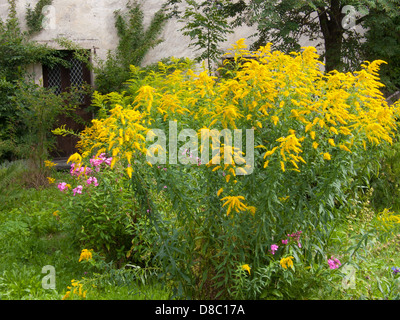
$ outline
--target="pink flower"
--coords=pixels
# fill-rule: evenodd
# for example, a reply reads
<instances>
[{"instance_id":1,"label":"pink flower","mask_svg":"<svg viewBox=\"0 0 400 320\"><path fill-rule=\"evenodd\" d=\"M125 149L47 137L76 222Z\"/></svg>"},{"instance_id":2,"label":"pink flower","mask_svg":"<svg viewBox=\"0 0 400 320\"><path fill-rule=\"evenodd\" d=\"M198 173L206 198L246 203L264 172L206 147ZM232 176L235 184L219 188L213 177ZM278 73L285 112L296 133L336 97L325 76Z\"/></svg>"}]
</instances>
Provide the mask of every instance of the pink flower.
<instances>
[{"instance_id":1,"label":"pink flower","mask_svg":"<svg viewBox=\"0 0 400 320\"><path fill-rule=\"evenodd\" d=\"M89 177L86 182L88 185L92 184L92 183L96 186L98 186L98 182L96 178L94 177Z\"/></svg>"},{"instance_id":2,"label":"pink flower","mask_svg":"<svg viewBox=\"0 0 400 320\"><path fill-rule=\"evenodd\" d=\"M328 259L328 264L330 268L331 269L335 269L339 268L340 264L341 266L341 261L340 263L339 259L331 257L331 259Z\"/></svg>"},{"instance_id":3,"label":"pink flower","mask_svg":"<svg viewBox=\"0 0 400 320\"><path fill-rule=\"evenodd\" d=\"M274 244L272 245L271 246L271 251L274 256L275 252L276 251L277 251L279 247L277 247L279 246Z\"/></svg>"},{"instance_id":4,"label":"pink flower","mask_svg":"<svg viewBox=\"0 0 400 320\"><path fill-rule=\"evenodd\" d=\"M90 159L90 164L95 167L96 167L102 164L105 161L101 158L94 158Z\"/></svg>"},{"instance_id":5,"label":"pink flower","mask_svg":"<svg viewBox=\"0 0 400 320\"><path fill-rule=\"evenodd\" d=\"M105 159L105 161L104 162L108 165L110 165L112 161L112 157Z\"/></svg>"},{"instance_id":6,"label":"pink flower","mask_svg":"<svg viewBox=\"0 0 400 320\"><path fill-rule=\"evenodd\" d=\"M82 189L84 188L80 185L77 186L77 187L73 189L74 196L77 194L75 193L82 194Z\"/></svg>"},{"instance_id":7,"label":"pink flower","mask_svg":"<svg viewBox=\"0 0 400 320\"><path fill-rule=\"evenodd\" d=\"M58 186L57 186L60 191L64 191L68 189L67 183L65 182L61 182L63 183L59 183Z\"/></svg>"},{"instance_id":8,"label":"pink flower","mask_svg":"<svg viewBox=\"0 0 400 320\"><path fill-rule=\"evenodd\" d=\"M86 175L91 173L93 170L90 168L82 166L76 168L74 163L71 164L70 174L73 176L80 176L82 174Z\"/></svg>"},{"instance_id":9,"label":"pink flower","mask_svg":"<svg viewBox=\"0 0 400 320\"><path fill-rule=\"evenodd\" d=\"M288 239L284 240L282 240L282 244L288 244Z\"/></svg>"}]
</instances>

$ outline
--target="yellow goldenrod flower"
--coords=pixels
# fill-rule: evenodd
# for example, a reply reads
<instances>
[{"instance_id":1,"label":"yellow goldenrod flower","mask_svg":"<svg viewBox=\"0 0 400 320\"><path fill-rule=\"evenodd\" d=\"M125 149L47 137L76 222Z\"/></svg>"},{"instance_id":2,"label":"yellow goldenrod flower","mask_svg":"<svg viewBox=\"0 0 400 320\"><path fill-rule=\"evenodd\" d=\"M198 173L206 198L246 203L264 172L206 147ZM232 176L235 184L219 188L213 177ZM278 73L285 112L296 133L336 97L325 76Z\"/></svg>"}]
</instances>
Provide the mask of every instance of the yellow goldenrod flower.
<instances>
[{"instance_id":1,"label":"yellow goldenrod flower","mask_svg":"<svg viewBox=\"0 0 400 320\"><path fill-rule=\"evenodd\" d=\"M284 173L285 171L285 165L283 161L280 161L281 169Z\"/></svg>"},{"instance_id":2,"label":"yellow goldenrod flower","mask_svg":"<svg viewBox=\"0 0 400 320\"><path fill-rule=\"evenodd\" d=\"M327 152L323 154L323 158L326 160L331 160L331 155Z\"/></svg>"},{"instance_id":3,"label":"yellow goldenrod flower","mask_svg":"<svg viewBox=\"0 0 400 320\"><path fill-rule=\"evenodd\" d=\"M224 207L228 204L227 215L229 215L232 209L236 211L237 212L249 210L250 209L251 211L253 207L248 207L243 203L239 200L244 200L246 199L242 196L229 196L222 198L221 201L227 201L221 206Z\"/></svg>"},{"instance_id":4,"label":"yellow goldenrod flower","mask_svg":"<svg viewBox=\"0 0 400 320\"><path fill-rule=\"evenodd\" d=\"M73 163L80 164L82 161L82 157L78 153L74 153L74 154L70 156L67 162L67 163L71 162Z\"/></svg>"},{"instance_id":5,"label":"yellow goldenrod flower","mask_svg":"<svg viewBox=\"0 0 400 320\"><path fill-rule=\"evenodd\" d=\"M86 249L83 249L80 255L79 261L78 262L82 261L83 260L88 260L92 259L92 252Z\"/></svg>"},{"instance_id":6,"label":"yellow goldenrod flower","mask_svg":"<svg viewBox=\"0 0 400 320\"><path fill-rule=\"evenodd\" d=\"M71 291L67 291L65 295L63 296L62 300L65 300L69 298L70 296Z\"/></svg>"},{"instance_id":7,"label":"yellow goldenrod flower","mask_svg":"<svg viewBox=\"0 0 400 320\"><path fill-rule=\"evenodd\" d=\"M45 167L47 167L51 168L57 165L57 164L51 161L47 160L45 160L44 163L45 163Z\"/></svg>"},{"instance_id":8,"label":"yellow goldenrod flower","mask_svg":"<svg viewBox=\"0 0 400 320\"><path fill-rule=\"evenodd\" d=\"M293 268L293 260L291 260L295 257L292 256L288 256L290 257L282 258L280 261L280 265L285 269L289 268L287 267Z\"/></svg>"},{"instance_id":9,"label":"yellow goldenrod flower","mask_svg":"<svg viewBox=\"0 0 400 320\"><path fill-rule=\"evenodd\" d=\"M249 273L250 276L250 271L251 269L249 265L247 264L245 264L241 266L241 268Z\"/></svg>"},{"instance_id":10,"label":"yellow goldenrod flower","mask_svg":"<svg viewBox=\"0 0 400 320\"><path fill-rule=\"evenodd\" d=\"M47 177L48 183L51 184L55 182L55 179L51 177Z\"/></svg>"},{"instance_id":11,"label":"yellow goldenrod flower","mask_svg":"<svg viewBox=\"0 0 400 320\"><path fill-rule=\"evenodd\" d=\"M133 170L131 166L128 166L126 169L127 173L129 177L129 178L133 178L132 177Z\"/></svg>"}]
</instances>

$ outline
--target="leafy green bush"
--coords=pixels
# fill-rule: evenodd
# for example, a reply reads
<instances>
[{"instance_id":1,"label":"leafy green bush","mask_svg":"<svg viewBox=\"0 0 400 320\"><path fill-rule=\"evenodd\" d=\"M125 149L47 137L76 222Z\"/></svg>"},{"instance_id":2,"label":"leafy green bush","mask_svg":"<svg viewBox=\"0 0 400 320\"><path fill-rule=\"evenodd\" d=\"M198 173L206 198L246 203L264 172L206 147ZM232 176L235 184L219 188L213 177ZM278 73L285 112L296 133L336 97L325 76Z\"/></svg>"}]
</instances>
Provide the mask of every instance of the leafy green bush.
<instances>
[{"instance_id":1,"label":"leafy green bush","mask_svg":"<svg viewBox=\"0 0 400 320\"><path fill-rule=\"evenodd\" d=\"M393 143L398 105L387 109L385 100L379 89L382 85L377 77L381 60L363 64L362 69L354 74L334 72L323 75L315 48L307 47L301 52L288 55L271 50L271 44L249 53L242 38L230 49L234 62L246 61L231 71L231 78L217 80L205 70L196 73L190 69L177 69L172 73L163 72L148 75L145 82L131 98L115 93L106 96L113 98L111 110L104 110L104 116L92 121L92 125L83 131L78 145L83 155L72 157L86 164L91 157L107 152L113 157L109 167L130 181L138 212L149 218L158 236L153 244L165 280L173 283L177 295L186 298L230 298L238 292L253 297L270 297L274 284L279 283L279 292L273 295L291 299L303 291L290 292L292 283L298 288L310 286L314 274L324 274L324 270L336 269L339 254L331 248L333 232L353 212L360 209L360 204L353 200L355 194L364 184L382 150L382 145ZM241 128L253 135L255 141L235 137L235 149L224 139L224 146L202 139L202 148L191 145L189 152L186 139L178 138L176 152L181 163L168 163L163 157L163 149L173 154L173 140L164 141L155 132L163 132L167 138L187 128L193 128L195 139L201 137L201 129L232 130ZM249 275L259 289L247 293L235 284L235 275L242 266L251 271ZM299 284L292 274L292 268L301 271L303 283ZM367 236L363 234L352 249L355 253ZM224 164L213 160L223 153ZM199 152L208 148L205 159ZM152 144L151 133L159 140ZM139 68L132 68L133 73L141 72ZM238 145L247 147L245 153Z\"/></svg>"},{"instance_id":2,"label":"leafy green bush","mask_svg":"<svg viewBox=\"0 0 400 320\"><path fill-rule=\"evenodd\" d=\"M148 28L145 30L143 23L144 15L140 4L135 1L127 4L128 12L124 15L119 10L115 12L115 24L119 39L119 43L115 51L109 51L106 61L99 61L99 66L95 67L96 79L96 87L98 91L104 94L114 91L121 91L126 87L125 82L130 79L130 65L139 66L143 60L147 52L161 42L159 35L166 22L166 17L162 9L157 12L152 19Z\"/></svg>"},{"instance_id":3,"label":"leafy green bush","mask_svg":"<svg viewBox=\"0 0 400 320\"><path fill-rule=\"evenodd\" d=\"M97 158L92 158L89 166L79 167L77 163L72 163L70 184L66 182L58 182L59 192L66 193L68 198L59 209L60 215L63 225L71 240L79 246L92 249L96 252L105 256L109 260L113 260L120 265L128 259L144 266L152 258L151 253L143 244L147 241L146 234L151 234L151 230L137 209L137 201L128 190L122 171L109 169L111 159L102 155Z\"/></svg>"}]
</instances>

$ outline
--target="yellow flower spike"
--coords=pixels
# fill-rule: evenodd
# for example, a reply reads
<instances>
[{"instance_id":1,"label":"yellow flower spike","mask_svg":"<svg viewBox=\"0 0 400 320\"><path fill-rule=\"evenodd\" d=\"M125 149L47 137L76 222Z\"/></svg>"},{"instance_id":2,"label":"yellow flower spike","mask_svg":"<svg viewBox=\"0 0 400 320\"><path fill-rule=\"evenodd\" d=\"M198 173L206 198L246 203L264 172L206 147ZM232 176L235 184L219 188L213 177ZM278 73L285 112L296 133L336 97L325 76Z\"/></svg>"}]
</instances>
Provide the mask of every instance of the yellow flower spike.
<instances>
[{"instance_id":1,"label":"yellow flower spike","mask_svg":"<svg viewBox=\"0 0 400 320\"><path fill-rule=\"evenodd\" d=\"M80 164L82 162L82 158L78 153L74 153L74 154L70 156L67 162L67 163L71 162L73 163Z\"/></svg>"},{"instance_id":2,"label":"yellow flower spike","mask_svg":"<svg viewBox=\"0 0 400 320\"><path fill-rule=\"evenodd\" d=\"M248 272L250 276L251 273L250 270L251 270L250 266L247 264L245 264L241 266L242 270L244 270Z\"/></svg>"},{"instance_id":3,"label":"yellow flower spike","mask_svg":"<svg viewBox=\"0 0 400 320\"><path fill-rule=\"evenodd\" d=\"M62 300L66 300L67 299L70 297L70 293L72 292L68 291L67 291L65 295L63 296Z\"/></svg>"},{"instance_id":4,"label":"yellow flower spike","mask_svg":"<svg viewBox=\"0 0 400 320\"><path fill-rule=\"evenodd\" d=\"M227 215L229 215L232 209L236 212L239 213L237 212L249 210L256 212L254 207L248 207L243 203L239 200L243 200L246 199L242 196L227 196L221 199L221 201L225 201L225 203L221 206L224 207L228 204Z\"/></svg>"},{"instance_id":5,"label":"yellow flower spike","mask_svg":"<svg viewBox=\"0 0 400 320\"><path fill-rule=\"evenodd\" d=\"M271 119L275 126L276 124L277 126L278 121L279 123L279 118L276 116L272 116Z\"/></svg>"},{"instance_id":6,"label":"yellow flower spike","mask_svg":"<svg viewBox=\"0 0 400 320\"><path fill-rule=\"evenodd\" d=\"M110 165L110 167L112 170L115 165L117 161L117 157L113 157Z\"/></svg>"},{"instance_id":7,"label":"yellow flower spike","mask_svg":"<svg viewBox=\"0 0 400 320\"><path fill-rule=\"evenodd\" d=\"M336 146L334 140L332 139L328 139L328 143L332 146L335 147Z\"/></svg>"},{"instance_id":8,"label":"yellow flower spike","mask_svg":"<svg viewBox=\"0 0 400 320\"><path fill-rule=\"evenodd\" d=\"M221 168L221 166L219 165L215 167L215 169L214 167L212 171L214 172Z\"/></svg>"},{"instance_id":9,"label":"yellow flower spike","mask_svg":"<svg viewBox=\"0 0 400 320\"><path fill-rule=\"evenodd\" d=\"M132 152L129 151L125 153L126 158L129 164L131 164Z\"/></svg>"},{"instance_id":10,"label":"yellow flower spike","mask_svg":"<svg viewBox=\"0 0 400 320\"><path fill-rule=\"evenodd\" d=\"M217 192L217 193L218 198L223 191L223 188L220 188Z\"/></svg>"},{"instance_id":11,"label":"yellow flower spike","mask_svg":"<svg viewBox=\"0 0 400 320\"><path fill-rule=\"evenodd\" d=\"M45 167L53 168L51 167L53 167L57 165L58 164L51 162L53 161L46 160L44 161Z\"/></svg>"},{"instance_id":12,"label":"yellow flower spike","mask_svg":"<svg viewBox=\"0 0 400 320\"><path fill-rule=\"evenodd\" d=\"M284 173L285 171L285 165L283 161L280 161L281 169Z\"/></svg>"},{"instance_id":13,"label":"yellow flower spike","mask_svg":"<svg viewBox=\"0 0 400 320\"><path fill-rule=\"evenodd\" d=\"M275 152L278 147L274 147L272 150L268 151L265 153L263 158L265 159L266 157L271 155Z\"/></svg>"},{"instance_id":14,"label":"yellow flower spike","mask_svg":"<svg viewBox=\"0 0 400 320\"><path fill-rule=\"evenodd\" d=\"M80 255L79 261L77 262L80 262L84 260L88 260L92 259L92 252L86 249L83 249ZM75 281L71 284L74 286L79 282L74 280L72 281Z\"/></svg>"},{"instance_id":15,"label":"yellow flower spike","mask_svg":"<svg viewBox=\"0 0 400 320\"><path fill-rule=\"evenodd\" d=\"M327 160L331 160L331 155L327 152L325 153L323 153L323 159Z\"/></svg>"},{"instance_id":16,"label":"yellow flower spike","mask_svg":"<svg viewBox=\"0 0 400 320\"><path fill-rule=\"evenodd\" d=\"M51 177L47 177L48 183L51 184L55 182L55 179Z\"/></svg>"},{"instance_id":17,"label":"yellow flower spike","mask_svg":"<svg viewBox=\"0 0 400 320\"><path fill-rule=\"evenodd\" d=\"M339 145L339 147L340 149L351 153L352 152L349 148L344 145Z\"/></svg>"},{"instance_id":18,"label":"yellow flower spike","mask_svg":"<svg viewBox=\"0 0 400 320\"><path fill-rule=\"evenodd\" d=\"M130 179L131 177L132 179L132 175L133 171L132 166L131 168L130 166L126 168L127 173Z\"/></svg>"},{"instance_id":19,"label":"yellow flower spike","mask_svg":"<svg viewBox=\"0 0 400 320\"><path fill-rule=\"evenodd\" d=\"M337 135L338 135L338 132L336 128L334 127L330 127L330 131L331 131Z\"/></svg>"},{"instance_id":20,"label":"yellow flower spike","mask_svg":"<svg viewBox=\"0 0 400 320\"><path fill-rule=\"evenodd\" d=\"M293 268L293 261L294 257L292 256L290 256L285 258L285 257L280 260L280 265L286 270L288 267Z\"/></svg>"}]
</instances>

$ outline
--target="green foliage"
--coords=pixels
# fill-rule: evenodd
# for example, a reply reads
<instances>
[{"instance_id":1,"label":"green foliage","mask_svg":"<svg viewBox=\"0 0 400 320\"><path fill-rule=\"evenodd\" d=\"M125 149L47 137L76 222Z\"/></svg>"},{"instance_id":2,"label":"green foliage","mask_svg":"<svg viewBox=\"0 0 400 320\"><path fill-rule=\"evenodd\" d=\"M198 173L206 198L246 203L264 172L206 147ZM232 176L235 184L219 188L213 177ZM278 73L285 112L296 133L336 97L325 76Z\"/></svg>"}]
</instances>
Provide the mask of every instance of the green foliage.
<instances>
[{"instance_id":1,"label":"green foliage","mask_svg":"<svg viewBox=\"0 0 400 320\"><path fill-rule=\"evenodd\" d=\"M384 83L388 85L390 90L393 90L393 85L398 82L398 63L396 57L398 50L398 20L400 3L398 0L360 1L347 0L341 1L320 0L316 1L299 1L291 0L279 1L275 0L271 1L253 0L248 2L238 1L223 4L222 12L230 16L234 16L232 26L247 24L256 27L257 31L254 35L256 39L253 44L253 50L271 42L275 48L286 53L300 49L300 37L313 41L317 41L317 46L325 53L320 57L325 59L326 70L353 71L357 69L362 61L368 59L372 60L383 57L391 61L392 66L382 71ZM354 10L354 23L367 28L367 33L363 33L352 28L343 27L343 22L350 17L350 11L346 10L346 6L352 6ZM173 3L182 2L175 0L169 0Z\"/></svg>"},{"instance_id":2,"label":"green foliage","mask_svg":"<svg viewBox=\"0 0 400 320\"><path fill-rule=\"evenodd\" d=\"M121 91L130 76L130 65L140 65L148 51L156 46L162 41L159 36L166 21L166 17L162 8L155 14L146 30L143 23L144 15L139 2L127 3L128 12L124 14L119 10L115 11L115 25L119 39L118 45L115 51L108 53L106 61L100 61L98 67L95 67L96 79L96 86L98 91L104 94L114 91Z\"/></svg>"},{"instance_id":3,"label":"green foliage","mask_svg":"<svg viewBox=\"0 0 400 320\"><path fill-rule=\"evenodd\" d=\"M377 174L371 177L370 186L373 190L373 193L371 197L371 202L374 208L380 211L386 208L390 208L396 211L400 210L400 187L399 183L400 171L400 144L397 136L393 145L384 149L384 153L380 159L381 164L381 168Z\"/></svg>"},{"instance_id":4,"label":"green foliage","mask_svg":"<svg viewBox=\"0 0 400 320\"><path fill-rule=\"evenodd\" d=\"M89 287L87 299L99 300L103 299L112 300L124 300L167 299L171 296L169 290L156 281L157 268L151 266L143 267L136 265L127 265L117 270L112 262L106 262L103 256L95 254L96 262L94 266L89 263L79 262L79 253L81 248L77 247L65 231L65 223L56 210L65 197L57 188L28 189L19 184L18 179L13 179L8 188L9 196L1 200L2 206L0 210L0 300L61 300L70 284L72 279L82 279ZM46 274L42 272L42 268L46 265L54 266L56 273L56 289L43 289L42 280ZM23 169L24 165L19 161L14 163L5 164L1 165L0 174L9 167L9 176L13 167L13 176L17 176L16 167ZM68 178L66 173L54 172L53 176L59 180ZM0 183L3 181L3 174Z\"/></svg>"},{"instance_id":5,"label":"green foliage","mask_svg":"<svg viewBox=\"0 0 400 320\"><path fill-rule=\"evenodd\" d=\"M189 36L192 41L189 45L189 47L195 47L197 51L201 51L196 60L199 62L205 60L207 61L207 68L211 70L213 67L212 63L220 59L222 52L219 46L221 42L226 41L227 34L233 32L228 23L228 16L223 9L223 6L228 4L228 1L204 1L200 3L192 0L186 0L186 7L180 21L186 24L181 30L183 31L183 35Z\"/></svg>"},{"instance_id":6,"label":"green foliage","mask_svg":"<svg viewBox=\"0 0 400 320\"><path fill-rule=\"evenodd\" d=\"M35 157L46 157L48 149L51 145L48 128L55 124L57 116L68 109L62 99L68 97L59 97L50 91L33 84L27 73L27 67L34 63L40 63L51 66L57 63L66 64L57 51L31 41L26 34L21 31L15 12L15 6L12 5L6 22L0 21L0 151L0 159L15 159L25 157L33 153ZM67 98L72 99L72 94Z\"/></svg>"},{"instance_id":7,"label":"green foliage","mask_svg":"<svg viewBox=\"0 0 400 320\"><path fill-rule=\"evenodd\" d=\"M29 3L26 12L26 21L28 29L28 34L31 35L35 33L40 32L43 28L43 20L44 16L42 12L42 11L44 7L52 4L53 0L39 0L36 4L34 9L31 9Z\"/></svg>"},{"instance_id":8,"label":"green foliage","mask_svg":"<svg viewBox=\"0 0 400 320\"><path fill-rule=\"evenodd\" d=\"M82 247L89 248L102 255L109 261L113 261L120 265L124 262L129 261L136 263L142 266L147 266L153 257L150 244L153 231L146 218L138 211L137 202L127 188L123 173L119 171L111 171L106 163L96 166L88 166L85 173L78 176L79 170L74 171L74 167L71 168L72 177L69 188L63 192L68 193L68 200L59 208L61 219L65 221L64 226L72 242ZM75 193L74 189L78 186L82 186L82 193ZM89 185L88 180L95 178Z\"/></svg>"},{"instance_id":9,"label":"green foliage","mask_svg":"<svg viewBox=\"0 0 400 320\"><path fill-rule=\"evenodd\" d=\"M400 4L399 2L397 10L385 10L386 6L382 6L375 9L371 9L374 18L366 20L363 24L367 29L366 36L365 35L367 41L363 44L364 55L366 59L370 61L376 59L380 59L386 61L388 65L383 65L380 73L383 83L387 86L384 89L385 93L390 94L400 89L400 16Z\"/></svg>"}]
</instances>

